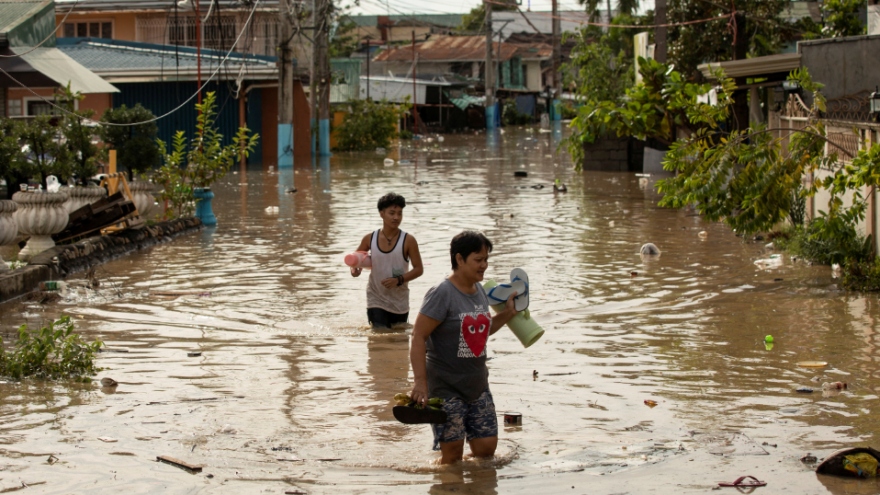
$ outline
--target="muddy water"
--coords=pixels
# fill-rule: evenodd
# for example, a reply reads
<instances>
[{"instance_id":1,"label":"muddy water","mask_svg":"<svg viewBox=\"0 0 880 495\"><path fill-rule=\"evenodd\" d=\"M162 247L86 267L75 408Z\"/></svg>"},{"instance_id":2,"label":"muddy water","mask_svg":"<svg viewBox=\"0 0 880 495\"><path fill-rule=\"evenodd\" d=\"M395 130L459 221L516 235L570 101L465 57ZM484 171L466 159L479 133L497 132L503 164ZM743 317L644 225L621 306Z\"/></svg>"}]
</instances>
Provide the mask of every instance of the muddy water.
<instances>
[{"instance_id":1,"label":"muddy water","mask_svg":"<svg viewBox=\"0 0 880 495\"><path fill-rule=\"evenodd\" d=\"M827 267L811 267L782 255L780 264L754 264L771 257L765 241L745 242L721 224L707 223L692 212L658 209L653 178L624 173L574 173L566 156L556 152L556 135L519 129L495 136L447 136L444 142L415 141L388 153L398 164L384 166L385 153L339 154L324 162L275 173L256 171L228 176L216 189L217 226L99 267L97 290L73 286L59 302L4 305L1 334L7 342L21 322L34 326L63 313L73 315L80 331L107 344L100 375L120 382L114 390L92 385L0 383L0 490L29 484L28 493L128 492L133 493L540 493L699 493L748 473L768 482L772 493L878 493L880 484L820 477L798 459L809 452L821 458L839 447L877 444L880 375L877 297L840 293ZM522 427L501 427L498 456L491 462L468 461L451 468L437 468L428 427L402 426L389 414L394 393L410 390L407 332L375 333L366 326L364 278L352 278L341 261L363 235L381 225L374 203L389 190L407 197L403 228L417 237L426 266L425 276L411 283L413 316L425 291L449 273L448 242L464 228L482 230L496 243L487 276L501 280L515 266L531 274L531 312L547 331L543 339L527 350L505 329L490 341L490 381L498 410L521 412ZM205 468L196 476L155 460L168 455ZM639 245L653 241L663 252L658 259L640 259ZM846 391L822 392L822 382L847 381ZM558 177L569 192L554 195L552 184ZM826 361L820 369L798 366L803 361ZM763 344L767 333L776 339L771 350Z\"/></svg>"}]
</instances>

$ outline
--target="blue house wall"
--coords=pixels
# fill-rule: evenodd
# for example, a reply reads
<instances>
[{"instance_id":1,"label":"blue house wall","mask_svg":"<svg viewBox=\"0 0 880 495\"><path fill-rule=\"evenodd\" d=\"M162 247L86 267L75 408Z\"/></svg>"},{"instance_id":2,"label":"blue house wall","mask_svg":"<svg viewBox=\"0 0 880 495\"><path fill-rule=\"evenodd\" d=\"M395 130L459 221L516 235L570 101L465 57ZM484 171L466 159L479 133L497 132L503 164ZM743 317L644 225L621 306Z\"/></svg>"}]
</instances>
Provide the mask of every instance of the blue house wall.
<instances>
[{"instance_id":1,"label":"blue house wall","mask_svg":"<svg viewBox=\"0 0 880 495\"><path fill-rule=\"evenodd\" d=\"M186 103L188 98L196 93L198 83L189 81L179 82L133 83L113 83L121 92L113 94L113 107L124 105L132 107L139 103L157 116L162 116L180 106L178 110L158 120L158 138L164 140L170 150L173 136L179 130L183 130L188 140L194 136L197 114L195 107L197 100L196 96ZM202 95L213 90L217 95L217 124L226 144L231 142L239 127L239 104L233 93L229 83L224 82L216 83L212 82L208 84ZM260 102L257 89L249 94L249 107L247 118L247 125L251 131L262 134L261 121L259 117ZM261 163L261 145L248 159L248 163Z\"/></svg>"}]
</instances>

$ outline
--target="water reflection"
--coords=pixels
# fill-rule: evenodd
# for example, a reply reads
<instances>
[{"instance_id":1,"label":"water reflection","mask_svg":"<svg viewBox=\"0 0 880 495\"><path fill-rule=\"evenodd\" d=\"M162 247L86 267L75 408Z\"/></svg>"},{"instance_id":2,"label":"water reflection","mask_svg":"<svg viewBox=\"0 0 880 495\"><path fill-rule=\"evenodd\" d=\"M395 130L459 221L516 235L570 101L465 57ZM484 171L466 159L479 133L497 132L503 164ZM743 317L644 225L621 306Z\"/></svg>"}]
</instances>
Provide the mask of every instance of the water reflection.
<instances>
[{"instance_id":1,"label":"water reflection","mask_svg":"<svg viewBox=\"0 0 880 495\"><path fill-rule=\"evenodd\" d=\"M844 493L847 488L817 477L795 461L803 455L871 441L880 425L876 413L880 376L876 331L879 309L876 296L836 292L828 269L790 261L759 269L753 262L771 255L764 242L744 242L722 225L706 222L692 211L658 209L654 176L573 172L552 132L510 128L490 135L446 136L444 141L415 140L380 152L340 153L270 173L255 169L229 176L215 188L218 226L100 266L98 290L81 286L55 303L21 302L3 307L0 333L7 342L18 324L44 322L63 312L75 315L79 330L125 352L101 354L101 365L122 384L116 395L52 385L53 398L30 386L0 384L1 436L9 452L50 452L77 465L76 473L61 478L41 463L21 468L35 479L53 479L52 492L92 491L112 452L132 452L115 470L144 493L167 489L153 462L157 451L208 466L215 477L205 491L277 490L294 479L311 493L411 491L497 493L576 475L588 476L596 487L655 465L668 466L677 491L705 492L705 469L752 470L773 465L772 482L798 493ZM391 417L392 395L409 389L408 338L404 332L374 333L365 328L364 279L351 277L341 260L378 222L374 201L391 190L407 197L406 229L419 239L426 274L411 283L412 307L417 308L425 291L449 273L448 240L463 228L482 230L495 242L487 278L504 279L513 267L524 267L532 281L531 311L548 333L527 350L505 329L490 340L490 382L498 411L517 411L523 414L523 427L502 428L497 463L466 463L453 472L438 468L428 427L400 425ZM734 438L734 454L717 459L708 453L707 438ZM639 247L654 242L664 254L657 259L641 259ZM819 393L823 382L846 381L851 387L836 393ZM824 369L797 366L807 360L827 361ZM556 178L567 185L567 193L553 193ZM767 333L776 338L772 350L763 345ZM98 435L119 439L115 445L97 441ZM798 387L813 387L813 395L794 392ZM771 457L752 458L759 447ZM191 492L186 482L171 491Z\"/></svg>"}]
</instances>

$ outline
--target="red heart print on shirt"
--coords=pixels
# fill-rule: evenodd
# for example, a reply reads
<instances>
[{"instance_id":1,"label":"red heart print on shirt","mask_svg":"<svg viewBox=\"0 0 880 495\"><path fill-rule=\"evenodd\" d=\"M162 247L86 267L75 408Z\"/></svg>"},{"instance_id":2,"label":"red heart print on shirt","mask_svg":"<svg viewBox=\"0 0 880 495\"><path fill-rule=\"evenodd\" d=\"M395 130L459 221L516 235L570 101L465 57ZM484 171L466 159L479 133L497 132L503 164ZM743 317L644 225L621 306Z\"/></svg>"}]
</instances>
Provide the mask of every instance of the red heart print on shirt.
<instances>
[{"instance_id":1,"label":"red heart print on shirt","mask_svg":"<svg viewBox=\"0 0 880 495\"><path fill-rule=\"evenodd\" d=\"M480 357L486 346L489 334L490 320L488 316L484 314L479 314L475 317L468 315L464 316L462 320L461 333L465 342L475 357Z\"/></svg>"}]
</instances>

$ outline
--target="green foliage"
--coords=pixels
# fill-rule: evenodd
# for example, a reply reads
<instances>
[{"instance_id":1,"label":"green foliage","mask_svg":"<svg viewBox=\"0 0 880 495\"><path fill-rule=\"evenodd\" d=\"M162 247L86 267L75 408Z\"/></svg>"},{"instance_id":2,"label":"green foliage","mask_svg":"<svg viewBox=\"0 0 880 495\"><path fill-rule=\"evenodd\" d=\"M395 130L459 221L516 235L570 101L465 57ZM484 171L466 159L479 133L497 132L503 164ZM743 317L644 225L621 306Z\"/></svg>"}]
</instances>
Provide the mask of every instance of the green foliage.
<instances>
[{"instance_id":1,"label":"green foliage","mask_svg":"<svg viewBox=\"0 0 880 495\"><path fill-rule=\"evenodd\" d=\"M13 184L13 180L15 175L22 166L24 158L21 147L20 139L22 123L17 120L6 118L0 118L0 179L5 179L8 184ZM1 196L0 199L7 199Z\"/></svg>"},{"instance_id":2,"label":"green foliage","mask_svg":"<svg viewBox=\"0 0 880 495\"><path fill-rule=\"evenodd\" d=\"M154 182L164 187L159 197L169 202L168 216L180 216L192 213L193 192L194 188L210 188L213 183L223 177L235 163L243 157L247 157L256 145L258 138L257 134L251 135L249 129L245 127L240 128L230 144L223 145L223 136L219 131L216 124L216 93L208 92L202 102L195 105L198 113L195 135L188 144L184 131L177 131L173 138L170 153L165 142L157 140L163 164L153 175Z\"/></svg>"},{"instance_id":3,"label":"green foliage","mask_svg":"<svg viewBox=\"0 0 880 495\"><path fill-rule=\"evenodd\" d=\"M156 141L158 133L158 126L153 113L138 103L133 107L122 106L117 108L108 109L103 115L101 120L108 123L124 125L108 125L102 126L102 139L108 147L117 151L117 170L127 171L129 183L137 176L142 175L160 164L161 156Z\"/></svg>"},{"instance_id":4,"label":"green foliage","mask_svg":"<svg viewBox=\"0 0 880 495\"><path fill-rule=\"evenodd\" d=\"M63 114L60 126L61 132L67 151L64 155L70 160L70 176L64 176L59 172L59 180L63 183L72 178L78 185L85 185L91 178L97 174L99 163L105 159L105 152L97 146L97 140L99 136L99 129L91 120L95 112L91 110L76 110L76 103L84 99L84 95L78 92L73 92L68 84L57 97L58 104L68 111Z\"/></svg>"},{"instance_id":5,"label":"green foliage","mask_svg":"<svg viewBox=\"0 0 880 495\"><path fill-rule=\"evenodd\" d=\"M798 32L780 16L790 4L789 0L736 0L724 1L686 0L667 0L667 22L672 23L681 23L706 19L718 19L704 23L673 26L668 29L668 61L688 80L698 80L702 77L697 69L698 65L708 61L724 61L733 59L733 26L729 14L733 11L747 14L736 16L736 24L746 36L749 42L747 56L752 57L778 53L782 44L795 38Z\"/></svg>"},{"instance_id":6,"label":"green foliage","mask_svg":"<svg viewBox=\"0 0 880 495\"><path fill-rule=\"evenodd\" d=\"M813 93L814 117L801 132L793 134L787 150L782 150L783 143L761 128L728 134L721 132L718 124L729 114L732 102L729 97L719 98L719 106L713 109L711 118L702 120L705 125L689 136L676 142L672 145L664 163L665 169L678 172L674 177L658 181L658 190L664 194L659 205L670 207L693 205L711 221L723 220L736 230L745 234L772 230L774 226L788 218L793 210L801 208L800 200L816 193L817 183L806 189L802 188L804 175L813 173L822 167L829 168L836 162L836 155L824 156L824 126L815 117L824 106L824 99L819 91L820 85L813 83L805 69L791 74L805 90ZM732 80L722 78L723 93L730 94ZM689 111L688 119L699 119L701 111Z\"/></svg>"},{"instance_id":7,"label":"green foliage","mask_svg":"<svg viewBox=\"0 0 880 495\"><path fill-rule=\"evenodd\" d=\"M823 13L824 25L822 29L822 34L826 37L837 37L861 35L865 34L866 28L862 23L859 17L860 10L865 7L865 0L824 0L821 5Z\"/></svg>"},{"instance_id":8,"label":"green foliage","mask_svg":"<svg viewBox=\"0 0 880 495\"><path fill-rule=\"evenodd\" d=\"M842 276L842 285L847 289L857 291L880 291L880 260L876 259L859 261L855 260L849 260L843 265Z\"/></svg>"},{"instance_id":9,"label":"green foliage","mask_svg":"<svg viewBox=\"0 0 880 495\"><path fill-rule=\"evenodd\" d=\"M372 100L352 100L348 102L349 111L343 123L335 130L337 138L337 150L344 151L361 151L372 150L378 147L387 147L393 138L398 136L397 125L400 118L408 109L410 105L406 104L401 105L391 104L386 101L376 102Z\"/></svg>"},{"instance_id":10,"label":"green foliage","mask_svg":"<svg viewBox=\"0 0 880 495\"><path fill-rule=\"evenodd\" d=\"M523 125L530 124L533 120L531 115L519 113L515 100L508 100L503 104L502 115L502 123L505 125Z\"/></svg>"},{"instance_id":11,"label":"green foliage","mask_svg":"<svg viewBox=\"0 0 880 495\"><path fill-rule=\"evenodd\" d=\"M580 99L591 102L608 101L618 101L623 98L627 88L631 87L634 81L633 72L632 54L621 47L615 47L615 41L608 36L601 36L596 40L597 31L589 26L575 33L575 45L572 50L569 62L562 66L564 84L569 87L574 85L576 93ZM566 33L566 40L572 34Z\"/></svg>"},{"instance_id":12,"label":"green foliage","mask_svg":"<svg viewBox=\"0 0 880 495\"><path fill-rule=\"evenodd\" d=\"M52 123L54 117L47 115L40 115L24 123L21 129L21 141L24 147L24 159L21 163L20 171L27 177L37 180L45 185L45 178L50 175L56 175L63 183L63 178L70 177L72 173L70 152L68 148L60 143L60 129Z\"/></svg>"},{"instance_id":13,"label":"green foliage","mask_svg":"<svg viewBox=\"0 0 880 495\"><path fill-rule=\"evenodd\" d=\"M606 11L609 11L613 9L622 14L633 16L639 8L639 0L615 0L613 8L610 0L578 0L580 4L585 6L585 11L592 14L590 19L597 20L600 7L605 7Z\"/></svg>"},{"instance_id":14,"label":"green foliage","mask_svg":"<svg viewBox=\"0 0 880 495\"><path fill-rule=\"evenodd\" d=\"M80 335L74 333L74 326L69 316L64 316L37 331L29 331L26 325L19 327L19 339L10 351L0 349L0 375L20 379L27 377L33 377L45 379L74 378L86 379L100 370L95 364L96 355L103 344L100 340L90 343L84 342Z\"/></svg>"},{"instance_id":15,"label":"green foliage","mask_svg":"<svg viewBox=\"0 0 880 495\"><path fill-rule=\"evenodd\" d=\"M624 97L618 100L587 100L571 123L572 133L565 142L578 170L582 166L584 146L603 136L632 136L643 140L651 138L667 143L673 142L676 128L705 133L707 129L718 128L718 123L726 118L726 107L719 107L697 102L697 96L708 92L711 86L689 83L670 66L651 60L639 58L640 72L643 78L642 83L626 90ZM732 81L725 79L718 94L719 101L728 104L734 87Z\"/></svg>"},{"instance_id":16,"label":"green foliage","mask_svg":"<svg viewBox=\"0 0 880 495\"><path fill-rule=\"evenodd\" d=\"M357 49L358 45L357 33L356 31L357 25L350 17L343 15L338 18L336 27L329 44L329 52L331 58L349 58L353 52Z\"/></svg>"}]
</instances>

